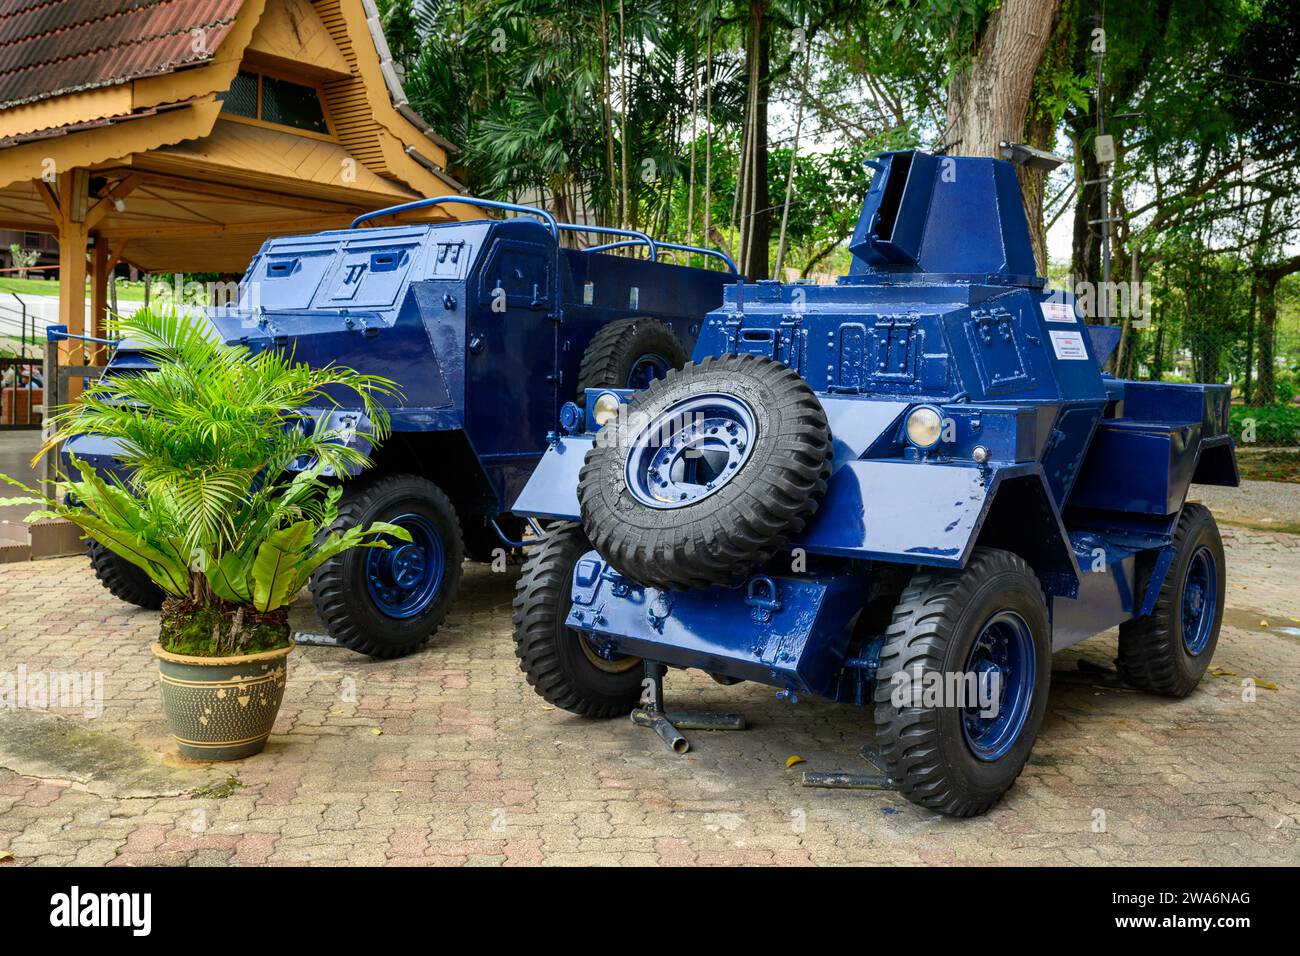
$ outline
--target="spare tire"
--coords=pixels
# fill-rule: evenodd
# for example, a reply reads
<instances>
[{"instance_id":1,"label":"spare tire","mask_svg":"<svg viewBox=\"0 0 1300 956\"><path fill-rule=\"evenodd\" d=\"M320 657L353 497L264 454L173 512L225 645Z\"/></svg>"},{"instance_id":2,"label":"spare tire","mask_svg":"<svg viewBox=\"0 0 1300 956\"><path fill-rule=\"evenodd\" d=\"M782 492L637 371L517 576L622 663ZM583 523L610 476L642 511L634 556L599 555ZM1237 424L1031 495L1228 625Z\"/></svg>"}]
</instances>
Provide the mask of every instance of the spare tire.
<instances>
[{"instance_id":1,"label":"spare tire","mask_svg":"<svg viewBox=\"0 0 1300 956\"><path fill-rule=\"evenodd\" d=\"M577 395L581 398L586 388L644 389L652 380L664 377L670 370L679 369L689 360L689 354L671 328L661 321L649 318L631 318L613 321L601 327L591 339L582 357L577 384Z\"/></svg>"},{"instance_id":2,"label":"spare tire","mask_svg":"<svg viewBox=\"0 0 1300 956\"><path fill-rule=\"evenodd\" d=\"M754 355L725 355L686 365L635 396L622 423L601 429L582 467L578 492L583 526L593 546L616 570L642 584L673 591L729 583L769 560L815 511L826 485L832 443L825 413L815 394L795 372L775 361Z\"/></svg>"}]
</instances>

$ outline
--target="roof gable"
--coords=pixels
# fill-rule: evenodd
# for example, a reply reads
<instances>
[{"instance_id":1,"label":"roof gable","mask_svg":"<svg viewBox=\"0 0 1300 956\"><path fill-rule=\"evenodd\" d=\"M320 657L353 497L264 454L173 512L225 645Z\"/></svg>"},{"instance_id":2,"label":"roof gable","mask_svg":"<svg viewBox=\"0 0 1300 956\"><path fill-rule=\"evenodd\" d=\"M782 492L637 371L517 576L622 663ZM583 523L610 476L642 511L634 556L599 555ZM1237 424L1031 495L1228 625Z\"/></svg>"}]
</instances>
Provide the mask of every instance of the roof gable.
<instances>
[{"instance_id":1,"label":"roof gable","mask_svg":"<svg viewBox=\"0 0 1300 956\"><path fill-rule=\"evenodd\" d=\"M323 79L346 78L350 76L350 67L314 8L305 0L269 0L246 50L246 57L273 65L279 65Z\"/></svg>"}]
</instances>

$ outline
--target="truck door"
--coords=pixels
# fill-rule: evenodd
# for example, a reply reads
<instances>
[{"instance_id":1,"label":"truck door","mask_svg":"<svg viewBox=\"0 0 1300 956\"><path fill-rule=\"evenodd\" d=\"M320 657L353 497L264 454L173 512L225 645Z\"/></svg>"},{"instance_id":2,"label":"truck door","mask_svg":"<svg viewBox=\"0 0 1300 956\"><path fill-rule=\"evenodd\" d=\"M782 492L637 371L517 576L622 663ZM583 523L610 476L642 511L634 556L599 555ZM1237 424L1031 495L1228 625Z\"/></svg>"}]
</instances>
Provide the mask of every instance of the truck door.
<instances>
[{"instance_id":1,"label":"truck door","mask_svg":"<svg viewBox=\"0 0 1300 956\"><path fill-rule=\"evenodd\" d=\"M503 235L492 244L479 275L479 306L468 341L469 387L466 399L470 437L500 494L519 477L520 486L545 446L546 433L553 428L557 413L557 302L555 245Z\"/></svg>"}]
</instances>

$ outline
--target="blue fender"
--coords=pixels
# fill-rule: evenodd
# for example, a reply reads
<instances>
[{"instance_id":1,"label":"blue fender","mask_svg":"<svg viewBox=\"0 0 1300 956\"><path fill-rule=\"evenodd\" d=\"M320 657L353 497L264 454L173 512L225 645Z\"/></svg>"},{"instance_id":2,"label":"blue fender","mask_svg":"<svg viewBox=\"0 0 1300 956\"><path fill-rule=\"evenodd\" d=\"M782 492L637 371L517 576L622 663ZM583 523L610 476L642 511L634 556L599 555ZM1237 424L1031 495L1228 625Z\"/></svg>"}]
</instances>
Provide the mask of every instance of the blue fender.
<instances>
[{"instance_id":1,"label":"blue fender","mask_svg":"<svg viewBox=\"0 0 1300 956\"><path fill-rule=\"evenodd\" d=\"M1078 592L1078 570L1060 514L1054 506L1046 478L1036 462L985 468L968 462L928 463L870 459L847 462L834 473L819 512L792 545L813 553L948 568L964 568L977 544L1006 548L1022 555L1035 567L1049 593L1072 596ZM907 502L924 503L922 507L906 507Z\"/></svg>"}]
</instances>

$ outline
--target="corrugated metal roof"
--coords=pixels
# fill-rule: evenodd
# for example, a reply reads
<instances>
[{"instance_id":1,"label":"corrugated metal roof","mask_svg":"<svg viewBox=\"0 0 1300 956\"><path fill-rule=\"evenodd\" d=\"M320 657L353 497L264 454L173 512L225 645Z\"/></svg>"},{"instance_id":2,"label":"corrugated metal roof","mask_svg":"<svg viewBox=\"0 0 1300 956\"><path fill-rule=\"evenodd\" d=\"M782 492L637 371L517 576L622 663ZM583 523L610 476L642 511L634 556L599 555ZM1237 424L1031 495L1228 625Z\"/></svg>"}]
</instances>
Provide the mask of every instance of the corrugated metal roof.
<instances>
[{"instance_id":1,"label":"corrugated metal roof","mask_svg":"<svg viewBox=\"0 0 1300 956\"><path fill-rule=\"evenodd\" d=\"M0 110L68 93L117 84L209 61L229 32L244 0L6 0L0 11Z\"/></svg>"}]
</instances>

